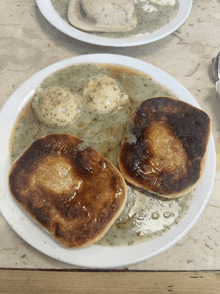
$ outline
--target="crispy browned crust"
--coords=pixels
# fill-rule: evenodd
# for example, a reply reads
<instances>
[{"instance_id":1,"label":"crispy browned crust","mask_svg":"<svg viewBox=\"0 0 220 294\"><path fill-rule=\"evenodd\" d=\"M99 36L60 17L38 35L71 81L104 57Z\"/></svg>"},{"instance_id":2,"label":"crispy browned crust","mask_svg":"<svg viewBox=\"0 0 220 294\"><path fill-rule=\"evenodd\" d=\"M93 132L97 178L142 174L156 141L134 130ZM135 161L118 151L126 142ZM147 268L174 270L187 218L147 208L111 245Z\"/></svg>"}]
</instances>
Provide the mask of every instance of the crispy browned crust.
<instances>
[{"instance_id":1,"label":"crispy browned crust","mask_svg":"<svg viewBox=\"0 0 220 294\"><path fill-rule=\"evenodd\" d=\"M127 181L136 186L166 198L175 198L185 194L193 188L201 177L204 166L205 155L210 132L210 120L207 114L201 110L181 101L167 97L156 97L144 101L140 104L131 117L127 135L122 144L118 160L118 165L122 174Z\"/></svg>"},{"instance_id":2,"label":"crispy browned crust","mask_svg":"<svg viewBox=\"0 0 220 294\"><path fill-rule=\"evenodd\" d=\"M64 245L71 248L88 246L100 239L107 231L121 212L126 202L126 187L125 182L119 171L101 155L93 149L79 144L84 142L77 137L65 134L51 134L43 137L37 140L16 160L11 169L9 176L9 183L12 194L29 215L54 236L58 240Z\"/></svg>"}]
</instances>

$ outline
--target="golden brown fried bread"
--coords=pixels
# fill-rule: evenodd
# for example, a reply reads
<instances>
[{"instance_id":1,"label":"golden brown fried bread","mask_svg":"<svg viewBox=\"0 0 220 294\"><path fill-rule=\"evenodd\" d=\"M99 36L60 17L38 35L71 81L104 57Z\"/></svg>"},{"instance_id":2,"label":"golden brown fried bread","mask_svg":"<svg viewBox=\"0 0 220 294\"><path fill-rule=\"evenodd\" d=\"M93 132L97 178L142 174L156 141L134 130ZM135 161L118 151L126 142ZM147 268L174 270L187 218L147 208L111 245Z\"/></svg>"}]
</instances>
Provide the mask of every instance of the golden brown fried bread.
<instances>
[{"instance_id":1,"label":"golden brown fried bread","mask_svg":"<svg viewBox=\"0 0 220 294\"><path fill-rule=\"evenodd\" d=\"M12 194L29 215L40 224L65 246L70 248L87 246L92 244L101 238L107 231L119 215L124 207L126 200L126 187L125 182L119 171L108 161L104 157L78 138L74 136L66 134L52 134L43 137L32 143L20 157L16 160L11 169L9 176L9 183Z\"/></svg>"},{"instance_id":2,"label":"golden brown fried bread","mask_svg":"<svg viewBox=\"0 0 220 294\"><path fill-rule=\"evenodd\" d=\"M185 194L191 190L201 177L204 165L205 155L210 132L210 119L206 113L184 102L168 97L156 97L143 101L133 113L129 123L128 132L122 144L118 160L118 166L123 176L127 181L136 186L163 197L170 198L175 198Z\"/></svg>"}]
</instances>

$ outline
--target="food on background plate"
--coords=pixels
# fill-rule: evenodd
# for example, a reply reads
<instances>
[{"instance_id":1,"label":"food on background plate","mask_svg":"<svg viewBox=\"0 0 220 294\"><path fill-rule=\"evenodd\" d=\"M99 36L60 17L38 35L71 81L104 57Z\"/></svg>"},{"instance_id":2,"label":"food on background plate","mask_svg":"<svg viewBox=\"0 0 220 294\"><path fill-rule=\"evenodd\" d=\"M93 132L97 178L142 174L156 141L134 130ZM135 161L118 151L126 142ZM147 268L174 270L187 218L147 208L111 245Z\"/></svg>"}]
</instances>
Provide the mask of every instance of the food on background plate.
<instances>
[{"instance_id":1,"label":"food on background plate","mask_svg":"<svg viewBox=\"0 0 220 294\"><path fill-rule=\"evenodd\" d=\"M97 31L93 28L98 25L98 21L95 22L94 19L87 19L86 14L80 6L80 0L51 0L51 4L59 16L67 23L81 30L91 34L105 37L120 38L125 38L133 36L138 36L150 34L160 29L165 26L173 20L177 15L180 5L179 0L136 0L128 2L129 11L131 11L131 7L135 6L134 7L134 15L136 15L136 25L132 29L128 30L128 25L131 24L132 20L130 20L123 31L114 30L108 31ZM90 2L95 10L99 9L102 6L95 8L97 2L88 0L88 1L84 0L84 6L88 5L87 10L89 14L93 13L89 9L89 2ZM68 17L71 12L72 16L72 22ZM96 19L101 12L101 11L95 14ZM103 5L108 5L106 1L103 1ZM108 2L114 3L115 0ZM111 11L108 9L109 13ZM120 30L122 27L120 25ZM133 21L134 23L135 17Z\"/></svg>"},{"instance_id":2,"label":"food on background plate","mask_svg":"<svg viewBox=\"0 0 220 294\"><path fill-rule=\"evenodd\" d=\"M137 24L137 17L134 10L134 4L133 0L95 0L97 1L89 0L69 0L68 11L67 15L69 22L75 27L85 31L98 32L124 32L133 30Z\"/></svg>"},{"instance_id":3,"label":"food on background plate","mask_svg":"<svg viewBox=\"0 0 220 294\"><path fill-rule=\"evenodd\" d=\"M123 141L119 155L118 162L119 169L124 177L129 183L165 198L174 198L179 197L189 192L197 183L201 177L203 171L207 146L210 133L210 120L207 114L201 110L184 102L168 97L156 97L142 102L132 115L130 121L126 136Z\"/></svg>"},{"instance_id":4,"label":"food on background plate","mask_svg":"<svg viewBox=\"0 0 220 294\"><path fill-rule=\"evenodd\" d=\"M152 2L157 4L160 5L171 6L175 5L176 0L151 0Z\"/></svg>"},{"instance_id":5,"label":"food on background plate","mask_svg":"<svg viewBox=\"0 0 220 294\"><path fill-rule=\"evenodd\" d=\"M60 87L51 87L44 90L42 89L37 89L35 99L33 103L33 108L36 115L39 121L47 125L51 125L64 126L74 121L78 118L80 110L80 104L81 98L79 94L74 94L68 89Z\"/></svg>"},{"instance_id":6,"label":"food on background plate","mask_svg":"<svg viewBox=\"0 0 220 294\"><path fill-rule=\"evenodd\" d=\"M12 195L30 216L65 246L71 248L85 247L94 243L102 237L108 230L122 211L126 202L126 185L124 180L120 173L110 162L80 139L74 136L66 134L52 134L40 138L33 142L20 156L14 163L9 174L9 184Z\"/></svg>"}]
</instances>

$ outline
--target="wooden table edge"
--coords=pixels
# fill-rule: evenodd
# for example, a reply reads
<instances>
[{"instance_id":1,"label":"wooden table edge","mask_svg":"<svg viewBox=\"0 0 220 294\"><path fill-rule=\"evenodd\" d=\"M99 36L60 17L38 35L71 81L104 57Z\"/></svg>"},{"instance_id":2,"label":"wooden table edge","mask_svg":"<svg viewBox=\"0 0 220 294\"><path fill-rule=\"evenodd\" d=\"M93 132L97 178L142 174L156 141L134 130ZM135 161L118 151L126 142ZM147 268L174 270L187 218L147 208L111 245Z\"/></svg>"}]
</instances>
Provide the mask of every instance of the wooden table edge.
<instances>
[{"instance_id":1,"label":"wooden table edge","mask_svg":"<svg viewBox=\"0 0 220 294\"><path fill-rule=\"evenodd\" d=\"M77 293L87 293L91 294L100 293L108 294L113 293L118 293L122 294L127 293L137 294L148 293L152 294L156 293L161 294L170 292L175 293L220 293L220 270L192 271L154 271L118 270L92 270L46 269L22 269L0 268L0 294L15 293L26 293L30 294L35 293Z\"/></svg>"}]
</instances>

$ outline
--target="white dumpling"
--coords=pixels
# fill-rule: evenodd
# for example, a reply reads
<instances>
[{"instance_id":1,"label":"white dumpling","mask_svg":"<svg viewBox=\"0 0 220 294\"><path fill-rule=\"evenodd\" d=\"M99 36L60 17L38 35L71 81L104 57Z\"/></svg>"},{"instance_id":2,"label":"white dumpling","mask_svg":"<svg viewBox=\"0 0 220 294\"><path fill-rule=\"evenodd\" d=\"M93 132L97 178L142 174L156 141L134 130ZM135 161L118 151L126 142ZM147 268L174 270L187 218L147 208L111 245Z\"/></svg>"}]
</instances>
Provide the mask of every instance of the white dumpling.
<instances>
[{"instance_id":1,"label":"white dumpling","mask_svg":"<svg viewBox=\"0 0 220 294\"><path fill-rule=\"evenodd\" d=\"M52 125L63 126L74 121L79 115L79 109L78 105L80 101L81 97L77 94L73 94L70 90L59 87L50 87L42 91L37 92L35 99L32 105L34 110L34 112L37 117L39 121L47 125Z\"/></svg>"},{"instance_id":2,"label":"white dumpling","mask_svg":"<svg viewBox=\"0 0 220 294\"><path fill-rule=\"evenodd\" d=\"M74 26L83 30L88 31L111 32L117 32L130 31L136 27L137 23L137 17L135 13L134 4L133 0L75 0L70 0L68 8L68 18L70 23Z\"/></svg>"},{"instance_id":3,"label":"white dumpling","mask_svg":"<svg viewBox=\"0 0 220 294\"><path fill-rule=\"evenodd\" d=\"M124 94L119 87L115 80L108 76L103 74L96 75L98 76L90 78L87 84L84 89L83 95L87 98L88 107L89 111L101 115L110 114L117 110L121 105L127 103L129 99L128 95Z\"/></svg>"}]
</instances>

